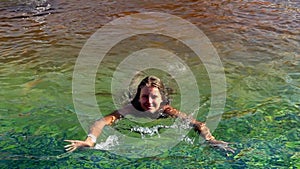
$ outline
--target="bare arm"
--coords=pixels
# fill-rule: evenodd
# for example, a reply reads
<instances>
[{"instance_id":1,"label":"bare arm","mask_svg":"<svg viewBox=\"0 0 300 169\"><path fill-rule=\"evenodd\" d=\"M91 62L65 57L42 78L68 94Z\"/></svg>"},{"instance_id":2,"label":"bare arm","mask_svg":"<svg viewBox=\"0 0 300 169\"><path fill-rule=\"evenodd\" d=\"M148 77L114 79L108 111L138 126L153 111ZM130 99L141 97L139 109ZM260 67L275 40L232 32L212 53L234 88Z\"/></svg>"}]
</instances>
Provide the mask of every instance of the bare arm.
<instances>
[{"instance_id":1,"label":"bare arm","mask_svg":"<svg viewBox=\"0 0 300 169\"><path fill-rule=\"evenodd\" d=\"M218 147L227 151L235 152L234 151L231 147L229 147L227 142L216 140L214 136L212 136L208 127L202 122L200 122L184 113L179 111L176 109L168 105L167 105L163 107L164 113L165 113L175 118L188 119L190 120L190 124L194 126L194 127L203 138L214 147Z\"/></svg>"},{"instance_id":2,"label":"bare arm","mask_svg":"<svg viewBox=\"0 0 300 169\"><path fill-rule=\"evenodd\" d=\"M177 110L177 109L170 107L172 106L167 105L162 109L164 109L164 113L168 114L175 118L188 119L190 120L191 126L192 124L195 128L203 138L207 141L211 140L215 140L215 139L210 132L209 128L204 124L206 123L200 122L184 113Z\"/></svg>"},{"instance_id":3,"label":"bare arm","mask_svg":"<svg viewBox=\"0 0 300 169\"><path fill-rule=\"evenodd\" d=\"M90 128L89 133L90 134L96 137L97 138L99 137L103 129L106 125L112 125L116 120L121 118L123 116L117 111L114 112L106 116L101 119L97 120ZM86 141L89 142L93 141L91 137L87 137ZM90 145L94 146L94 142L93 144Z\"/></svg>"},{"instance_id":4,"label":"bare arm","mask_svg":"<svg viewBox=\"0 0 300 169\"><path fill-rule=\"evenodd\" d=\"M100 135L103 129L106 125L110 125L114 123L116 120L121 118L123 116L117 111L114 112L98 120L90 127L89 134L85 141L77 140L64 140L67 142L72 143L70 144L65 146L66 150L66 151L71 152L75 150L79 147L92 147L95 145L96 141L96 140Z\"/></svg>"}]
</instances>

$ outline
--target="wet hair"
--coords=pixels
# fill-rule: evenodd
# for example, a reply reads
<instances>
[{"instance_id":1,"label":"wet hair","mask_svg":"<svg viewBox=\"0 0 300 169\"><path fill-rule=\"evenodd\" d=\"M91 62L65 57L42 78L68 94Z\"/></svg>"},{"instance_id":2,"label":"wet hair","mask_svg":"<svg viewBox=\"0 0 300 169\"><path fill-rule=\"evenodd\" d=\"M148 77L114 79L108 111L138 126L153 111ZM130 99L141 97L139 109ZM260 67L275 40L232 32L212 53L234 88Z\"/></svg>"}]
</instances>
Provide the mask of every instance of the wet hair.
<instances>
[{"instance_id":1,"label":"wet hair","mask_svg":"<svg viewBox=\"0 0 300 169\"><path fill-rule=\"evenodd\" d=\"M164 86L162 82L158 77L154 76L147 76L141 81L137 88L137 90L136 94L134 98L131 102L134 107L138 110L141 111L145 111L142 108L140 103L139 100L142 88L146 86L149 87L154 87L158 88L162 97L162 101L161 106L169 104L169 99L168 101L167 93Z\"/></svg>"}]
</instances>

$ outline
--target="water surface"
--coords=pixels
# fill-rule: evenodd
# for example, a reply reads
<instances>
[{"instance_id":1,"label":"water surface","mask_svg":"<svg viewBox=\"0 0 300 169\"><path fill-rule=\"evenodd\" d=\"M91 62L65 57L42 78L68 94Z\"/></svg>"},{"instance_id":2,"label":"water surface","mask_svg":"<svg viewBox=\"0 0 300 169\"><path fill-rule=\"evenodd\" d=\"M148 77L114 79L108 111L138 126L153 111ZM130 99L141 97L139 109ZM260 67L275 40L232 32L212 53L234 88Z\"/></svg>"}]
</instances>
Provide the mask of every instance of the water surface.
<instances>
[{"instance_id":1,"label":"water surface","mask_svg":"<svg viewBox=\"0 0 300 169\"><path fill-rule=\"evenodd\" d=\"M114 1L90 1L26 0L22 1L4 0L0 2L0 96L0 130L1 168L146 168L300 168L299 142L300 70L299 40L300 4L297 0L283 1L278 0L228 1L175 1L154 2L136 1L132 2ZM87 149L77 151L71 154L64 154L64 139L84 139L86 134L79 123L72 103L72 74L76 59L81 49L89 37L102 26L117 18L140 12L163 12L181 17L194 24L206 34L216 49L224 65L227 83L227 97L225 109L221 122L213 134L219 139L235 143L236 153L232 154L214 149L200 142L196 133L192 132L176 146L158 156L136 159L116 155L108 151L92 150ZM104 113L112 112L114 106L111 98L110 83L119 58L136 49L132 46L142 39L144 43L145 37L142 36L128 39L122 43L103 61L101 69L97 74L97 98ZM145 39L153 46L175 50L183 59L186 52L186 62L196 73L201 95L201 106L198 120L204 120L209 108L210 87L205 68L185 47L166 37L149 36ZM180 101L180 91L175 90L173 97L175 107ZM116 128L122 131L122 126L131 126L131 122L125 121L117 124ZM172 86L167 74L162 74L162 79ZM150 41L155 38L160 43L151 44ZM128 132L139 138L139 134Z\"/></svg>"}]
</instances>

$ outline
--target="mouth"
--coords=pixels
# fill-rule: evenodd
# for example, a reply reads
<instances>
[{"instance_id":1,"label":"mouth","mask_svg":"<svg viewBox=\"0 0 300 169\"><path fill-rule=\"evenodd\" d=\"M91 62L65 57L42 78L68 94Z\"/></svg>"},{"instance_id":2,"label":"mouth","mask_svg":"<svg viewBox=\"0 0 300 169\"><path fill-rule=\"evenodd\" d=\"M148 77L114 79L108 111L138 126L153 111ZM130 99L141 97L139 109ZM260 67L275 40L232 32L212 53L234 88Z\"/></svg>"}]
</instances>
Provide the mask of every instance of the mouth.
<instances>
[{"instance_id":1,"label":"mouth","mask_svg":"<svg viewBox=\"0 0 300 169\"><path fill-rule=\"evenodd\" d=\"M146 110L149 110L154 108L151 106L146 106L146 108L145 106Z\"/></svg>"},{"instance_id":2,"label":"mouth","mask_svg":"<svg viewBox=\"0 0 300 169\"><path fill-rule=\"evenodd\" d=\"M144 105L145 110L150 110L154 109L154 106L150 105Z\"/></svg>"}]
</instances>

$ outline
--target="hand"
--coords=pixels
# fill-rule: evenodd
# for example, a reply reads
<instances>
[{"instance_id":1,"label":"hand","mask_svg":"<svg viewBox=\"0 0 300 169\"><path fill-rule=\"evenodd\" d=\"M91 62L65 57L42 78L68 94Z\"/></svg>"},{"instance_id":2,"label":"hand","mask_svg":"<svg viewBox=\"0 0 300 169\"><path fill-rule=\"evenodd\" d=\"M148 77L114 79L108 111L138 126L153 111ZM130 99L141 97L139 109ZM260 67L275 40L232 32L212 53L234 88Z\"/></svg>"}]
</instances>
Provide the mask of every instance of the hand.
<instances>
[{"instance_id":1,"label":"hand","mask_svg":"<svg viewBox=\"0 0 300 169\"><path fill-rule=\"evenodd\" d=\"M87 141L73 140L63 140L70 143L71 143L71 144L64 146L65 150L68 152L72 152L76 150L77 148L84 147L92 147L93 145L93 143L91 143L86 140Z\"/></svg>"},{"instance_id":2,"label":"hand","mask_svg":"<svg viewBox=\"0 0 300 169\"><path fill-rule=\"evenodd\" d=\"M211 146L219 148L223 150L232 152L233 153L235 152L234 149L228 146L229 143L223 141L215 140L208 140L208 142Z\"/></svg>"}]
</instances>

